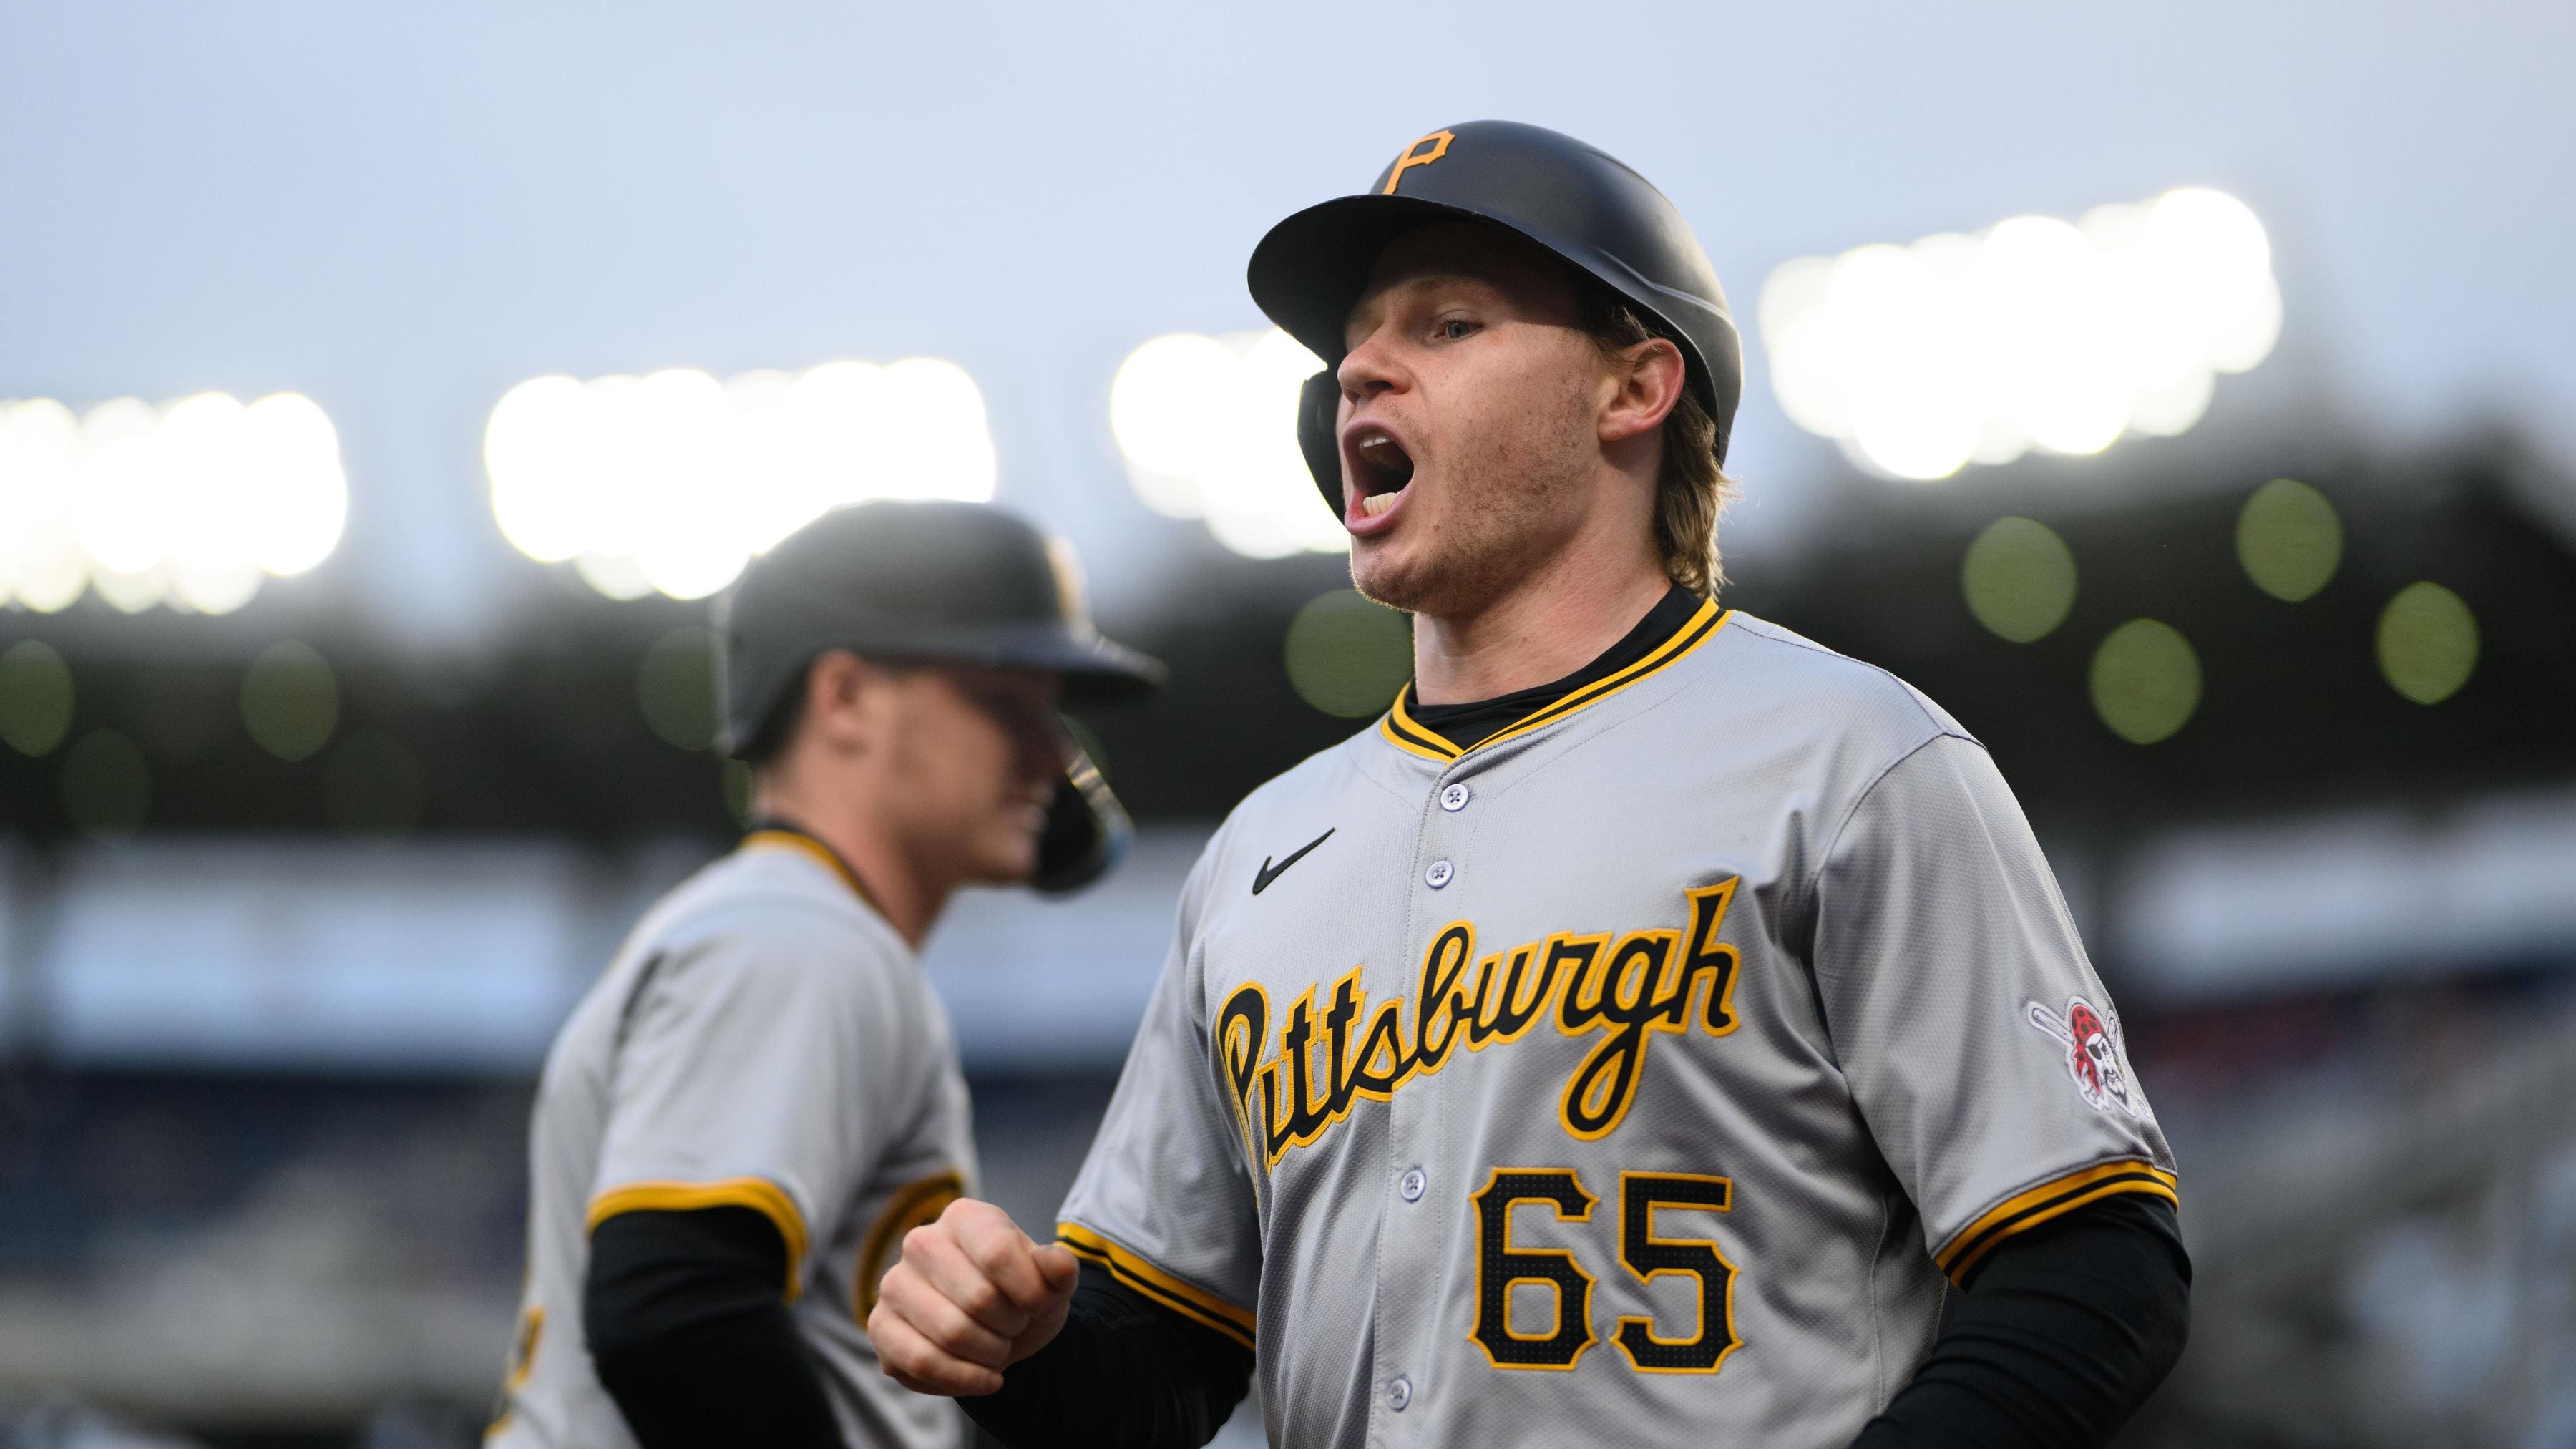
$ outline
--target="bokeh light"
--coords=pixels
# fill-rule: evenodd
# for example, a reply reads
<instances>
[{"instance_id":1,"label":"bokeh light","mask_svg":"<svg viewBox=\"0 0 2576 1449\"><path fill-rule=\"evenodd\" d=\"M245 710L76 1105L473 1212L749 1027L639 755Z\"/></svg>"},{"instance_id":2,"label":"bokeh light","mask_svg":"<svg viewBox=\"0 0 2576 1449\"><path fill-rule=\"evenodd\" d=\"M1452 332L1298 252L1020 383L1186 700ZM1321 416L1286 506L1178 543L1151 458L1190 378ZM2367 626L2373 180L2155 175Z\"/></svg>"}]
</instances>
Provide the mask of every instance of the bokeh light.
<instances>
[{"instance_id":1,"label":"bokeh light","mask_svg":"<svg viewBox=\"0 0 2576 1449\"><path fill-rule=\"evenodd\" d=\"M2421 580L2400 590L2383 609L2376 632L2376 653L2383 676L2400 695L2427 706L2449 698L2465 685L2476 667L2481 639L2474 612L2455 592L2436 583Z\"/></svg>"},{"instance_id":2,"label":"bokeh light","mask_svg":"<svg viewBox=\"0 0 2576 1449\"><path fill-rule=\"evenodd\" d=\"M148 816L151 788L148 766L139 748L125 735L103 727L88 732L66 752L59 784L65 813L75 827L103 838L121 836L136 830Z\"/></svg>"},{"instance_id":3,"label":"bokeh light","mask_svg":"<svg viewBox=\"0 0 2576 1449\"><path fill-rule=\"evenodd\" d=\"M2196 652L2181 633L2160 621L2141 618L2114 628L2097 649L2090 670L2091 697L2099 717L2115 733L2134 744L2147 745L2167 739L2187 724L2201 699L2202 675Z\"/></svg>"},{"instance_id":4,"label":"bokeh light","mask_svg":"<svg viewBox=\"0 0 2576 1449\"><path fill-rule=\"evenodd\" d=\"M1215 337L1179 333L1151 339L1126 357L1112 381L1110 421L1135 492L1148 506L1170 517L1203 520L1218 542L1239 555L1261 558L1347 550L1348 538L1337 513L1323 503L1296 439L1296 407L1303 380L1322 368L1321 360L1283 332L1274 329Z\"/></svg>"},{"instance_id":5,"label":"bokeh light","mask_svg":"<svg viewBox=\"0 0 2576 1449\"><path fill-rule=\"evenodd\" d=\"M1412 670L1410 623L1406 615L1373 602L1346 588L1323 593L1302 607L1292 621L1285 638L1285 666L1292 685L1306 702L1325 713L1344 718L1368 717L1387 709Z\"/></svg>"},{"instance_id":6,"label":"bokeh light","mask_svg":"<svg viewBox=\"0 0 2576 1449\"><path fill-rule=\"evenodd\" d=\"M287 762L300 762L319 752L337 729L339 706L337 678L328 662L315 650L299 641L285 640L270 646L252 659L240 687L240 711L251 737L267 752Z\"/></svg>"},{"instance_id":7,"label":"bokeh light","mask_svg":"<svg viewBox=\"0 0 2576 1449\"><path fill-rule=\"evenodd\" d=\"M156 408L134 397L110 399L78 417L53 398L0 402L0 597L46 613L66 607L88 587L120 611L137 612L159 605L208 614L230 613L255 597L265 579L305 573L330 555L344 531L349 499L336 431L322 409L301 394L278 393L246 405L228 395L209 391Z\"/></svg>"},{"instance_id":8,"label":"bokeh light","mask_svg":"<svg viewBox=\"0 0 2576 1449\"><path fill-rule=\"evenodd\" d=\"M2075 224L2036 215L2006 219L1976 237L1941 233L1903 247L1873 243L1832 258L1800 257L1773 271L1757 307L1775 395L1800 428L1840 442L1869 468L1899 478L1932 481L1971 464L2009 462L2034 447L2069 456L2097 453L2125 434L2172 437L2196 425L2213 396L2215 374L2246 371L2266 358L2279 335L2280 298L2265 230L2244 203L2216 191L2184 187L2144 204L2100 207Z\"/></svg>"},{"instance_id":9,"label":"bokeh light","mask_svg":"<svg viewBox=\"0 0 2576 1449\"><path fill-rule=\"evenodd\" d=\"M2033 642L2055 630L2071 610L2078 580L2071 552L2058 533L2029 518L2006 516L1985 527L1970 544L1962 565L1962 589L1972 614L1990 631L2015 643Z\"/></svg>"},{"instance_id":10,"label":"bokeh light","mask_svg":"<svg viewBox=\"0 0 2576 1449\"><path fill-rule=\"evenodd\" d=\"M0 655L0 740L27 757L43 756L58 747L68 731L73 716L74 688L70 670L58 651L40 640L23 640Z\"/></svg>"},{"instance_id":11,"label":"bokeh light","mask_svg":"<svg viewBox=\"0 0 2576 1449\"><path fill-rule=\"evenodd\" d=\"M418 825L427 798L420 765L413 752L394 737L376 730L354 730L334 748L323 766L322 797L326 817L339 830L364 834L401 834Z\"/></svg>"},{"instance_id":12,"label":"bokeh light","mask_svg":"<svg viewBox=\"0 0 2576 1449\"><path fill-rule=\"evenodd\" d=\"M915 357L883 366L854 361L830 361L798 375L760 370L722 381L692 368L581 381L565 376L539 377L513 387L496 405L487 424L484 451L495 519L507 541L540 563L572 561L583 580L608 598L703 598L727 586L752 558L832 506L884 498L990 501L998 468L982 394L969 374L951 362Z\"/></svg>"},{"instance_id":13,"label":"bokeh light","mask_svg":"<svg viewBox=\"0 0 2576 1449\"><path fill-rule=\"evenodd\" d=\"M2265 593L2287 602L2301 602L2315 595L2331 580L2340 562L2343 537L2341 523L2331 503L2317 489L2296 480L2279 477L2263 485L2250 496L2240 513L2236 537L2239 560L2253 583Z\"/></svg>"},{"instance_id":14,"label":"bokeh light","mask_svg":"<svg viewBox=\"0 0 2576 1449\"><path fill-rule=\"evenodd\" d=\"M701 626L685 626L668 631L648 648L637 670L637 701L646 722L655 735L677 748L702 752L713 747L718 724L715 674L716 636Z\"/></svg>"}]
</instances>

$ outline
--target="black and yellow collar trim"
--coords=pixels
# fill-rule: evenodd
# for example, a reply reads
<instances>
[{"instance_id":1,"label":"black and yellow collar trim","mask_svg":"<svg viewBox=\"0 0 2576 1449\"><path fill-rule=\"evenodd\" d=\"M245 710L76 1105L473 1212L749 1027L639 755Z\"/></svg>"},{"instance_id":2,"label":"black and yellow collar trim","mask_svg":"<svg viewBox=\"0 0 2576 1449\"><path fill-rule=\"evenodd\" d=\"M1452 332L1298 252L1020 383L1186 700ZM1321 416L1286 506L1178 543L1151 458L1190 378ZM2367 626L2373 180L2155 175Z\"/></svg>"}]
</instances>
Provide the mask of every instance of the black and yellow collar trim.
<instances>
[{"instance_id":1,"label":"black and yellow collar trim","mask_svg":"<svg viewBox=\"0 0 2576 1449\"><path fill-rule=\"evenodd\" d=\"M1669 638L1635 663L1601 679L1579 686L1473 745L1462 747L1416 721L1411 710L1412 683L1405 684L1379 728L1386 741L1412 754L1443 763L1537 729L1619 692L1685 657L1718 631L1732 614L1712 601L1703 603Z\"/></svg>"},{"instance_id":2,"label":"black and yellow collar trim","mask_svg":"<svg viewBox=\"0 0 2576 1449\"><path fill-rule=\"evenodd\" d=\"M802 831L770 821L746 835L740 843L740 848L771 847L792 849L808 855L824 864L865 904L873 910L879 909L872 894L852 867L835 851L818 839Z\"/></svg>"}]
</instances>

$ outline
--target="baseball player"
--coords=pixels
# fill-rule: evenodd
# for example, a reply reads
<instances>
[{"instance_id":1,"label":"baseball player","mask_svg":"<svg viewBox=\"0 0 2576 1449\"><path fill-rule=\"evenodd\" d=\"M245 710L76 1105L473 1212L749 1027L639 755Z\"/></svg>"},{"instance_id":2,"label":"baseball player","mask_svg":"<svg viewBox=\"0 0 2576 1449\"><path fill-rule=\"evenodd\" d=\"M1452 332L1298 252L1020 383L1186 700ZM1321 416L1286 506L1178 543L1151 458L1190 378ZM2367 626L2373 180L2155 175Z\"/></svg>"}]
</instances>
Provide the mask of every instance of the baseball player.
<instances>
[{"instance_id":1,"label":"baseball player","mask_svg":"<svg viewBox=\"0 0 2576 1449\"><path fill-rule=\"evenodd\" d=\"M967 1096L947 1021L914 955L951 893L964 883L1021 881L1065 891L1103 872L1125 839L1125 816L1063 735L1057 703L1142 693L1161 667L1093 633L1068 569L1035 529L1000 510L960 503L872 503L823 515L753 563L722 609L725 749L754 766L757 823L736 851L699 871L649 911L562 1029L545 1066L532 1121L528 1283L494 1442L510 1449L628 1449L632 1446L954 1446L966 1431L953 1406L902 1390L878 1370L864 1323L906 1229L931 1219L975 1181Z\"/></svg>"},{"instance_id":2,"label":"baseball player","mask_svg":"<svg viewBox=\"0 0 2576 1449\"><path fill-rule=\"evenodd\" d=\"M1811 1446L2099 1444L2179 1353L2188 1297L2173 1163L2046 863L1992 760L1955 719L1897 679L1714 601L1721 466L1741 383L1740 346L1712 268L1676 209L1634 171L1576 140L1525 125L1481 121L1409 145L1368 188L1284 220L1253 252L1250 289L1271 318L1331 364L1309 387L1300 433L1325 498L1342 513L1360 591L1414 615L1415 676L1377 725L1260 787L1222 824L1183 889L1172 951L1098 1138L1047 1246L971 1199L912 1235L871 1319L885 1366L906 1383L953 1395L1007 1443L1200 1444L1257 1376L1272 1443L1309 1449L1578 1443Z\"/></svg>"}]
</instances>

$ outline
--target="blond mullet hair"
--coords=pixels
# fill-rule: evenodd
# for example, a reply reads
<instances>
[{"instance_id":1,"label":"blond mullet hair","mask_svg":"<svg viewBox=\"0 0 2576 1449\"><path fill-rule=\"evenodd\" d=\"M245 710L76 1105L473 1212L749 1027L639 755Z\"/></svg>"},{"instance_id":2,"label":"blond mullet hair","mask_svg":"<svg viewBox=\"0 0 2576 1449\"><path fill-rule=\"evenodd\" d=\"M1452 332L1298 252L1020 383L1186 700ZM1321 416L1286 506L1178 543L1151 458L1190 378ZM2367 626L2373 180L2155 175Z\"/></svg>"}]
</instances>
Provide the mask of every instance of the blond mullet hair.
<instances>
[{"instance_id":1,"label":"blond mullet hair","mask_svg":"<svg viewBox=\"0 0 2576 1449\"><path fill-rule=\"evenodd\" d=\"M1725 582L1718 536L1721 514L1739 491L1738 482L1723 471L1716 453L1717 424L1696 390L1687 386L1661 427L1662 450L1657 479L1654 518L1655 545L1670 581L1703 597L1714 599ZM1598 280L1581 276L1583 328L1606 357L1615 357L1637 344L1667 333L1649 326L1634 307Z\"/></svg>"}]
</instances>

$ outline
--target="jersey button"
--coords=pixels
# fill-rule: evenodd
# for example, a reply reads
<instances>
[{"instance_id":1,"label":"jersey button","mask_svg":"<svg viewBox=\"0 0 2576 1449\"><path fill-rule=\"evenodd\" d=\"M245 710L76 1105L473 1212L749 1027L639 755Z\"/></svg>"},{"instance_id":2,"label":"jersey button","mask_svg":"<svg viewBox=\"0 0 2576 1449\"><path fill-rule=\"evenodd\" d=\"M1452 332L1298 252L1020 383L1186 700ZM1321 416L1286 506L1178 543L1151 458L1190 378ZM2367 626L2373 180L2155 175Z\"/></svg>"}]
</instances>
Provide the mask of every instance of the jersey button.
<instances>
[{"instance_id":1,"label":"jersey button","mask_svg":"<svg viewBox=\"0 0 2576 1449\"><path fill-rule=\"evenodd\" d=\"M1399 1189L1402 1197L1408 1202L1418 1201L1423 1195L1427 1184L1426 1174L1419 1167L1407 1170L1400 1180Z\"/></svg>"},{"instance_id":2,"label":"jersey button","mask_svg":"<svg viewBox=\"0 0 2576 1449\"><path fill-rule=\"evenodd\" d=\"M1463 809L1470 799L1472 793L1469 787L1462 782L1453 782L1445 787L1440 794L1439 801L1444 810L1453 813Z\"/></svg>"},{"instance_id":3,"label":"jersey button","mask_svg":"<svg viewBox=\"0 0 2576 1449\"><path fill-rule=\"evenodd\" d=\"M1443 858L1433 862L1425 872L1424 880L1429 887L1436 889L1444 888L1454 877L1454 867L1448 859Z\"/></svg>"},{"instance_id":4,"label":"jersey button","mask_svg":"<svg viewBox=\"0 0 2576 1449\"><path fill-rule=\"evenodd\" d=\"M1389 1382L1386 1392L1387 1403L1393 1412L1402 1413L1409 1405L1413 1396L1413 1389L1408 1377L1399 1375Z\"/></svg>"}]
</instances>

